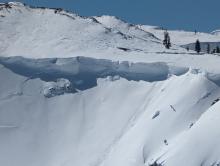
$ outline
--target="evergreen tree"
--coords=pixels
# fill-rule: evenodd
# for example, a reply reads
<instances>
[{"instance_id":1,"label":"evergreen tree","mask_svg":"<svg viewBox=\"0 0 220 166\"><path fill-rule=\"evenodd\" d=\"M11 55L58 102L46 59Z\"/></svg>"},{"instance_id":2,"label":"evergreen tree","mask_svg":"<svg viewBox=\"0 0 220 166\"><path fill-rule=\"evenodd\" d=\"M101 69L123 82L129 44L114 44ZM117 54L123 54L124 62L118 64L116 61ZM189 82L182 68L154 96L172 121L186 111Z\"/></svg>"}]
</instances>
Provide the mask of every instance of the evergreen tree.
<instances>
[{"instance_id":1,"label":"evergreen tree","mask_svg":"<svg viewBox=\"0 0 220 166\"><path fill-rule=\"evenodd\" d=\"M199 54L201 51L200 41L198 39L195 44L195 51Z\"/></svg>"},{"instance_id":2,"label":"evergreen tree","mask_svg":"<svg viewBox=\"0 0 220 166\"><path fill-rule=\"evenodd\" d=\"M213 49L211 53L213 54L216 53L216 49Z\"/></svg>"},{"instance_id":3,"label":"evergreen tree","mask_svg":"<svg viewBox=\"0 0 220 166\"><path fill-rule=\"evenodd\" d=\"M209 55L210 51L210 44L208 42L207 47L207 52Z\"/></svg>"},{"instance_id":4,"label":"evergreen tree","mask_svg":"<svg viewBox=\"0 0 220 166\"><path fill-rule=\"evenodd\" d=\"M171 46L170 37L168 32L166 30L164 33L164 38L163 43L164 45L168 50Z\"/></svg>"},{"instance_id":5,"label":"evergreen tree","mask_svg":"<svg viewBox=\"0 0 220 166\"><path fill-rule=\"evenodd\" d=\"M216 53L220 53L220 49L218 45L216 48Z\"/></svg>"}]
</instances>

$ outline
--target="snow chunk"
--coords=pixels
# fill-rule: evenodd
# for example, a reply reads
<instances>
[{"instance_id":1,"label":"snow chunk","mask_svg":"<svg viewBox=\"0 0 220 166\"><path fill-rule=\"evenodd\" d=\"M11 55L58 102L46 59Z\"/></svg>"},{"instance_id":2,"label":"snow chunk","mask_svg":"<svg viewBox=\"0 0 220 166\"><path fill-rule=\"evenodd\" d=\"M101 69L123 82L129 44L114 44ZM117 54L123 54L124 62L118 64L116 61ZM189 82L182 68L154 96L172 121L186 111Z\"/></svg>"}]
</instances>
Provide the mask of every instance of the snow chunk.
<instances>
[{"instance_id":1,"label":"snow chunk","mask_svg":"<svg viewBox=\"0 0 220 166\"><path fill-rule=\"evenodd\" d=\"M24 4L20 2L8 2L9 5L18 6L24 6Z\"/></svg>"},{"instance_id":2,"label":"snow chunk","mask_svg":"<svg viewBox=\"0 0 220 166\"><path fill-rule=\"evenodd\" d=\"M66 93L73 93L77 91L73 88L73 87L70 81L66 79L60 78L62 79L57 79L57 81L55 82L46 82L44 86L43 91L44 96L48 98L56 96L65 94Z\"/></svg>"},{"instance_id":3,"label":"snow chunk","mask_svg":"<svg viewBox=\"0 0 220 166\"><path fill-rule=\"evenodd\" d=\"M216 35L220 35L220 30L216 30L212 32L211 33L211 34Z\"/></svg>"},{"instance_id":4,"label":"snow chunk","mask_svg":"<svg viewBox=\"0 0 220 166\"><path fill-rule=\"evenodd\" d=\"M114 75L116 76L108 76L106 79L106 80L111 81L115 81L120 80L120 76L118 75Z\"/></svg>"}]
</instances>

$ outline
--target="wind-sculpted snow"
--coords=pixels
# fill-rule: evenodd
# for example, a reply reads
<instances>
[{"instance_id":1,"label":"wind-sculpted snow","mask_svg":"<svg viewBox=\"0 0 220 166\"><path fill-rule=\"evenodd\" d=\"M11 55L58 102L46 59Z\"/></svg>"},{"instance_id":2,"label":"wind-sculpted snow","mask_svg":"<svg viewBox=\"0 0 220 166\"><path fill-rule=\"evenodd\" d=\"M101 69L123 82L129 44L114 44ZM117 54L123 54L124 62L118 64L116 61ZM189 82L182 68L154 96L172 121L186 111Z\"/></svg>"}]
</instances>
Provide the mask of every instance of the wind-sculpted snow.
<instances>
[{"instance_id":1,"label":"wind-sculpted snow","mask_svg":"<svg viewBox=\"0 0 220 166\"><path fill-rule=\"evenodd\" d=\"M74 165L81 166L145 166L157 162L169 166L186 166L203 165L207 166L219 162L219 118L219 104L217 100L220 96L220 88L206 77L207 75L196 70L187 71L186 69L172 68L163 63L141 64L118 63L106 60L100 60L83 57L63 59L26 59L18 57L1 58L0 71L1 82L0 89L0 165L9 166L70 166ZM51 85L51 80L62 76L63 79L58 80L54 87L68 87L70 83L67 78L79 77L82 73L97 80L96 85L76 93L64 93L45 99L44 92L45 85Z\"/></svg>"},{"instance_id":2,"label":"wind-sculpted snow","mask_svg":"<svg viewBox=\"0 0 220 166\"><path fill-rule=\"evenodd\" d=\"M73 85L76 89L83 90L93 87L97 85L97 78L103 78L109 76L115 76L117 75L124 78L128 80L132 80L137 81L142 80L151 82L155 81L159 81L167 79L171 74L180 75L186 73L188 70L188 68L169 66L165 63L130 63L125 61L123 62L115 62L108 60L97 59L82 57L59 59L55 58L51 59L28 59L20 57L12 57L10 58L0 58L0 63L9 69L18 74L32 79L35 78L39 78L45 81L55 81L60 78L65 78L72 82Z\"/></svg>"},{"instance_id":3,"label":"wind-sculpted snow","mask_svg":"<svg viewBox=\"0 0 220 166\"><path fill-rule=\"evenodd\" d=\"M172 44L171 49L167 50L162 44L164 29L150 26L133 25L114 17L109 16L93 17L82 17L70 12L59 9L38 8L27 6L18 2L0 3L0 123L0 166L156 166L218 166L220 162L220 126L220 59L217 55L198 54L178 46L192 43L199 38L201 42L219 42L219 36L205 33L178 31L169 31Z\"/></svg>"}]
</instances>

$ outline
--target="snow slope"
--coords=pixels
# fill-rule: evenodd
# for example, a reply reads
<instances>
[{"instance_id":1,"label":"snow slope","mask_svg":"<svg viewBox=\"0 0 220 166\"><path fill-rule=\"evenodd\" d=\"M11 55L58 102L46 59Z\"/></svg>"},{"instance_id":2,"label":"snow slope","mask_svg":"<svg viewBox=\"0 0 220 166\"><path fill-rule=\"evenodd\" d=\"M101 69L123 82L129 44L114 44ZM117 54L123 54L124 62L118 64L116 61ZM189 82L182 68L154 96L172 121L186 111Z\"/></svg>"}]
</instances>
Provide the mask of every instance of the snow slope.
<instances>
[{"instance_id":1,"label":"snow slope","mask_svg":"<svg viewBox=\"0 0 220 166\"><path fill-rule=\"evenodd\" d=\"M173 66L189 67L202 69L217 73L219 69L215 64L219 64L219 58L207 55L195 57L195 53L193 51L187 52L186 49L176 46L177 42L168 50L162 45L162 41L156 38L157 33L153 34L138 26L129 24L114 17L109 16L95 17L81 17L75 14L64 11L60 9L34 8L29 7L17 2L15 3L1 4L0 7L0 22L1 26L0 31L0 56L8 57L9 56L21 56L31 58L72 57L82 56L103 59L108 59L116 61L147 62L145 63L164 62ZM206 35L205 37L209 40L210 36ZM160 31L161 35L164 32Z\"/></svg>"},{"instance_id":2,"label":"snow slope","mask_svg":"<svg viewBox=\"0 0 220 166\"><path fill-rule=\"evenodd\" d=\"M192 51L187 51L178 45L193 43L197 38L204 42L219 42L220 38L216 35L179 31L170 31L172 47L169 51L162 46L163 31L156 27L133 25L112 16L90 17L84 17L59 9L34 8L15 2L0 4L0 144L0 165L5 166L151 166L157 163L166 166L218 166L220 162L219 122L220 112L220 60L219 56L206 54L198 55Z\"/></svg>"},{"instance_id":3,"label":"snow slope","mask_svg":"<svg viewBox=\"0 0 220 166\"><path fill-rule=\"evenodd\" d=\"M200 42L201 50L203 52L207 52L208 43L210 47L210 53L215 49L218 47L216 46L220 47L220 42ZM195 43L189 43L191 44L183 45L184 48L188 48L187 47L192 50L195 50Z\"/></svg>"},{"instance_id":4,"label":"snow slope","mask_svg":"<svg viewBox=\"0 0 220 166\"><path fill-rule=\"evenodd\" d=\"M32 8L17 2L16 3L2 4L0 6L0 22L1 26L0 31L0 56L21 56L31 58L69 57L83 56L102 59L109 59L115 61L120 61L143 62L149 63L158 62L164 62L170 65L175 66L189 67L202 69L217 73L219 69L215 64L219 64L219 58L207 55L195 57L194 51L187 52L186 49L179 47L174 44L170 50L166 50L162 44L161 40L156 39L157 33L152 34L140 27L129 24L114 17L108 16L86 18L58 9L36 8ZM206 35L205 37L211 41L210 36ZM182 32L184 36L186 32ZM164 32L160 31L161 35ZM188 42L191 42L190 38Z\"/></svg>"},{"instance_id":5,"label":"snow slope","mask_svg":"<svg viewBox=\"0 0 220 166\"><path fill-rule=\"evenodd\" d=\"M211 34L216 35L220 36L218 35L220 35L220 30L216 30L212 32L211 33Z\"/></svg>"},{"instance_id":6,"label":"snow slope","mask_svg":"<svg viewBox=\"0 0 220 166\"><path fill-rule=\"evenodd\" d=\"M0 147L0 163L5 166L62 166L80 165L78 166L119 165L134 166L147 165L155 161L162 162L169 166L175 166L177 161L179 166L185 166L186 160L188 161L187 165L192 166L204 164L208 165L219 161L219 148L212 148L212 146L218 147L220 142L216 140L220 134L216 128L218 125L218 103L211 107L213 101L219 97L220 93L220 88L214 83L208 79L206 74L193 70L179 76L174 75L159 81L148 82L144 81L127 81L125 76L117 77L97 78L97 85L89 89L61 95L48 98L44 96L44 88L48 81L42 79L29 76L24 72L23 73L26 62L23 58L10 58L10 61L16 68L15 72L12 67L1 60L0 74L1 78L0 95ZM35 63L29 62L30 66L29 70L33 70L33 65L41 65L41 70L46 72L42 75L47 75L47 69L50 61L41 60ZM53 67L49 67L51 72L55 75L60 75ZM68 62L58 58L57 62L64 64ZM193 146L202 147L194 150L189 156ZM64 70L66 65L62 65L61 69L64 73L70 71ZM62 74L62 79L69 79L66 74ZM91 66L93 66L94 61L87 59ZM104 74L106 70L97 70ZM204 137L208 128L208 137ZM167 140L168 144L166 145L163 140ZM73 74L77 70L71 70ZM147 69L145 75L149 75ZM85 72L90 69L84 68ZM210 123L211 120L215 125Z\"/></svg>"},{"instance_id":7,"label":"snow slope","mask_svg":"<svg viewBox=\"0 0 220 166\"><path fill-rule=\"evenodd\" d=\"M172 42L178 45L184 45L192 43L196 43L195 42L198 38L200 41L201 42L220 42L220 40L219 36L215 35L211 33L209 33L197 32L195 35L195 32L186 31L180 30L168 30L170 35L171 39ZM153 26L143 25L141 25L138 27L146 31L153 33L157 38L162 39L164 38L164 31L162 28Z\"/></svg>"},{"instance_id":8,"label":"snow slope","mask_svg":"<svg viewBox=\"0 0 220 166\"><path fill-rule=\"evenodd\" d=\"M135 36L131 36L120 31L105 27L94 18L92 17L89 18L81 17L73 13L70 13L59 9L31 8L20 3L10 3L6 5L2 4L0 7L0 20L1 26L0 33L1 37L0 41L1 49L0 47L1 56L24 56L36 58L51 57L65 56L66 57L77 55L94 54L99 52L104 54L105 53L116 51L117 52L121 52L121 50L116 48L127 48L130 50L141 50L154 51L156 47L161 50L165 50L160 41L151 34L143 31L144 39Z\"/></svg>"},{"instance_id":9,"label":"snow slope","mask_svg":"<svg viewBox=\"0 0 220 166\"><path fill-rule=\"evenodd\" d=\"M98 17L93 17L106 27L112 29L116 31L119 31L127 35L139 38L143 40L149 40L149 38L151 38L155 40L156 38L153 34L148 32L141 29L136 25L130 24L124 21L120 20L120 19L113 16L109 16L106 15Z\"/></svg>"}]
</instances>

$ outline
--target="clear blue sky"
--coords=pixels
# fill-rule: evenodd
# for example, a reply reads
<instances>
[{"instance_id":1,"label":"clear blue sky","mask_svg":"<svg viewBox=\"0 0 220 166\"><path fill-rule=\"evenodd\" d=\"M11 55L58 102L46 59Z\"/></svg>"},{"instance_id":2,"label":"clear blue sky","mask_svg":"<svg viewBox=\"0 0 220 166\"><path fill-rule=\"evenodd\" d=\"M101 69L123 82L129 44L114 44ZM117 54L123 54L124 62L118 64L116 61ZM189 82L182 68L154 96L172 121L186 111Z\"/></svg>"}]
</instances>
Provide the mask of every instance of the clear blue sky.
<instances>
[{"instance_id":1,"label":"clear blue sky","mask_svg":"<svg viewBox=\"0 0 220 166\"><path fill-rule=\"evenodd\" d=\"M199 31L211 31L216 29L220 29L220 0L21 0L19 1L31 5L37 6L54 7L58 7L78 13L80 15L86 16L103 15L113 15L123 19L131 23L144 24L155 25L162 26L169 29L181 29L190 30L194 31L196 29ZM0 0L0 2L5 2L8 0Z\"/></svg>"}]
</instances>

